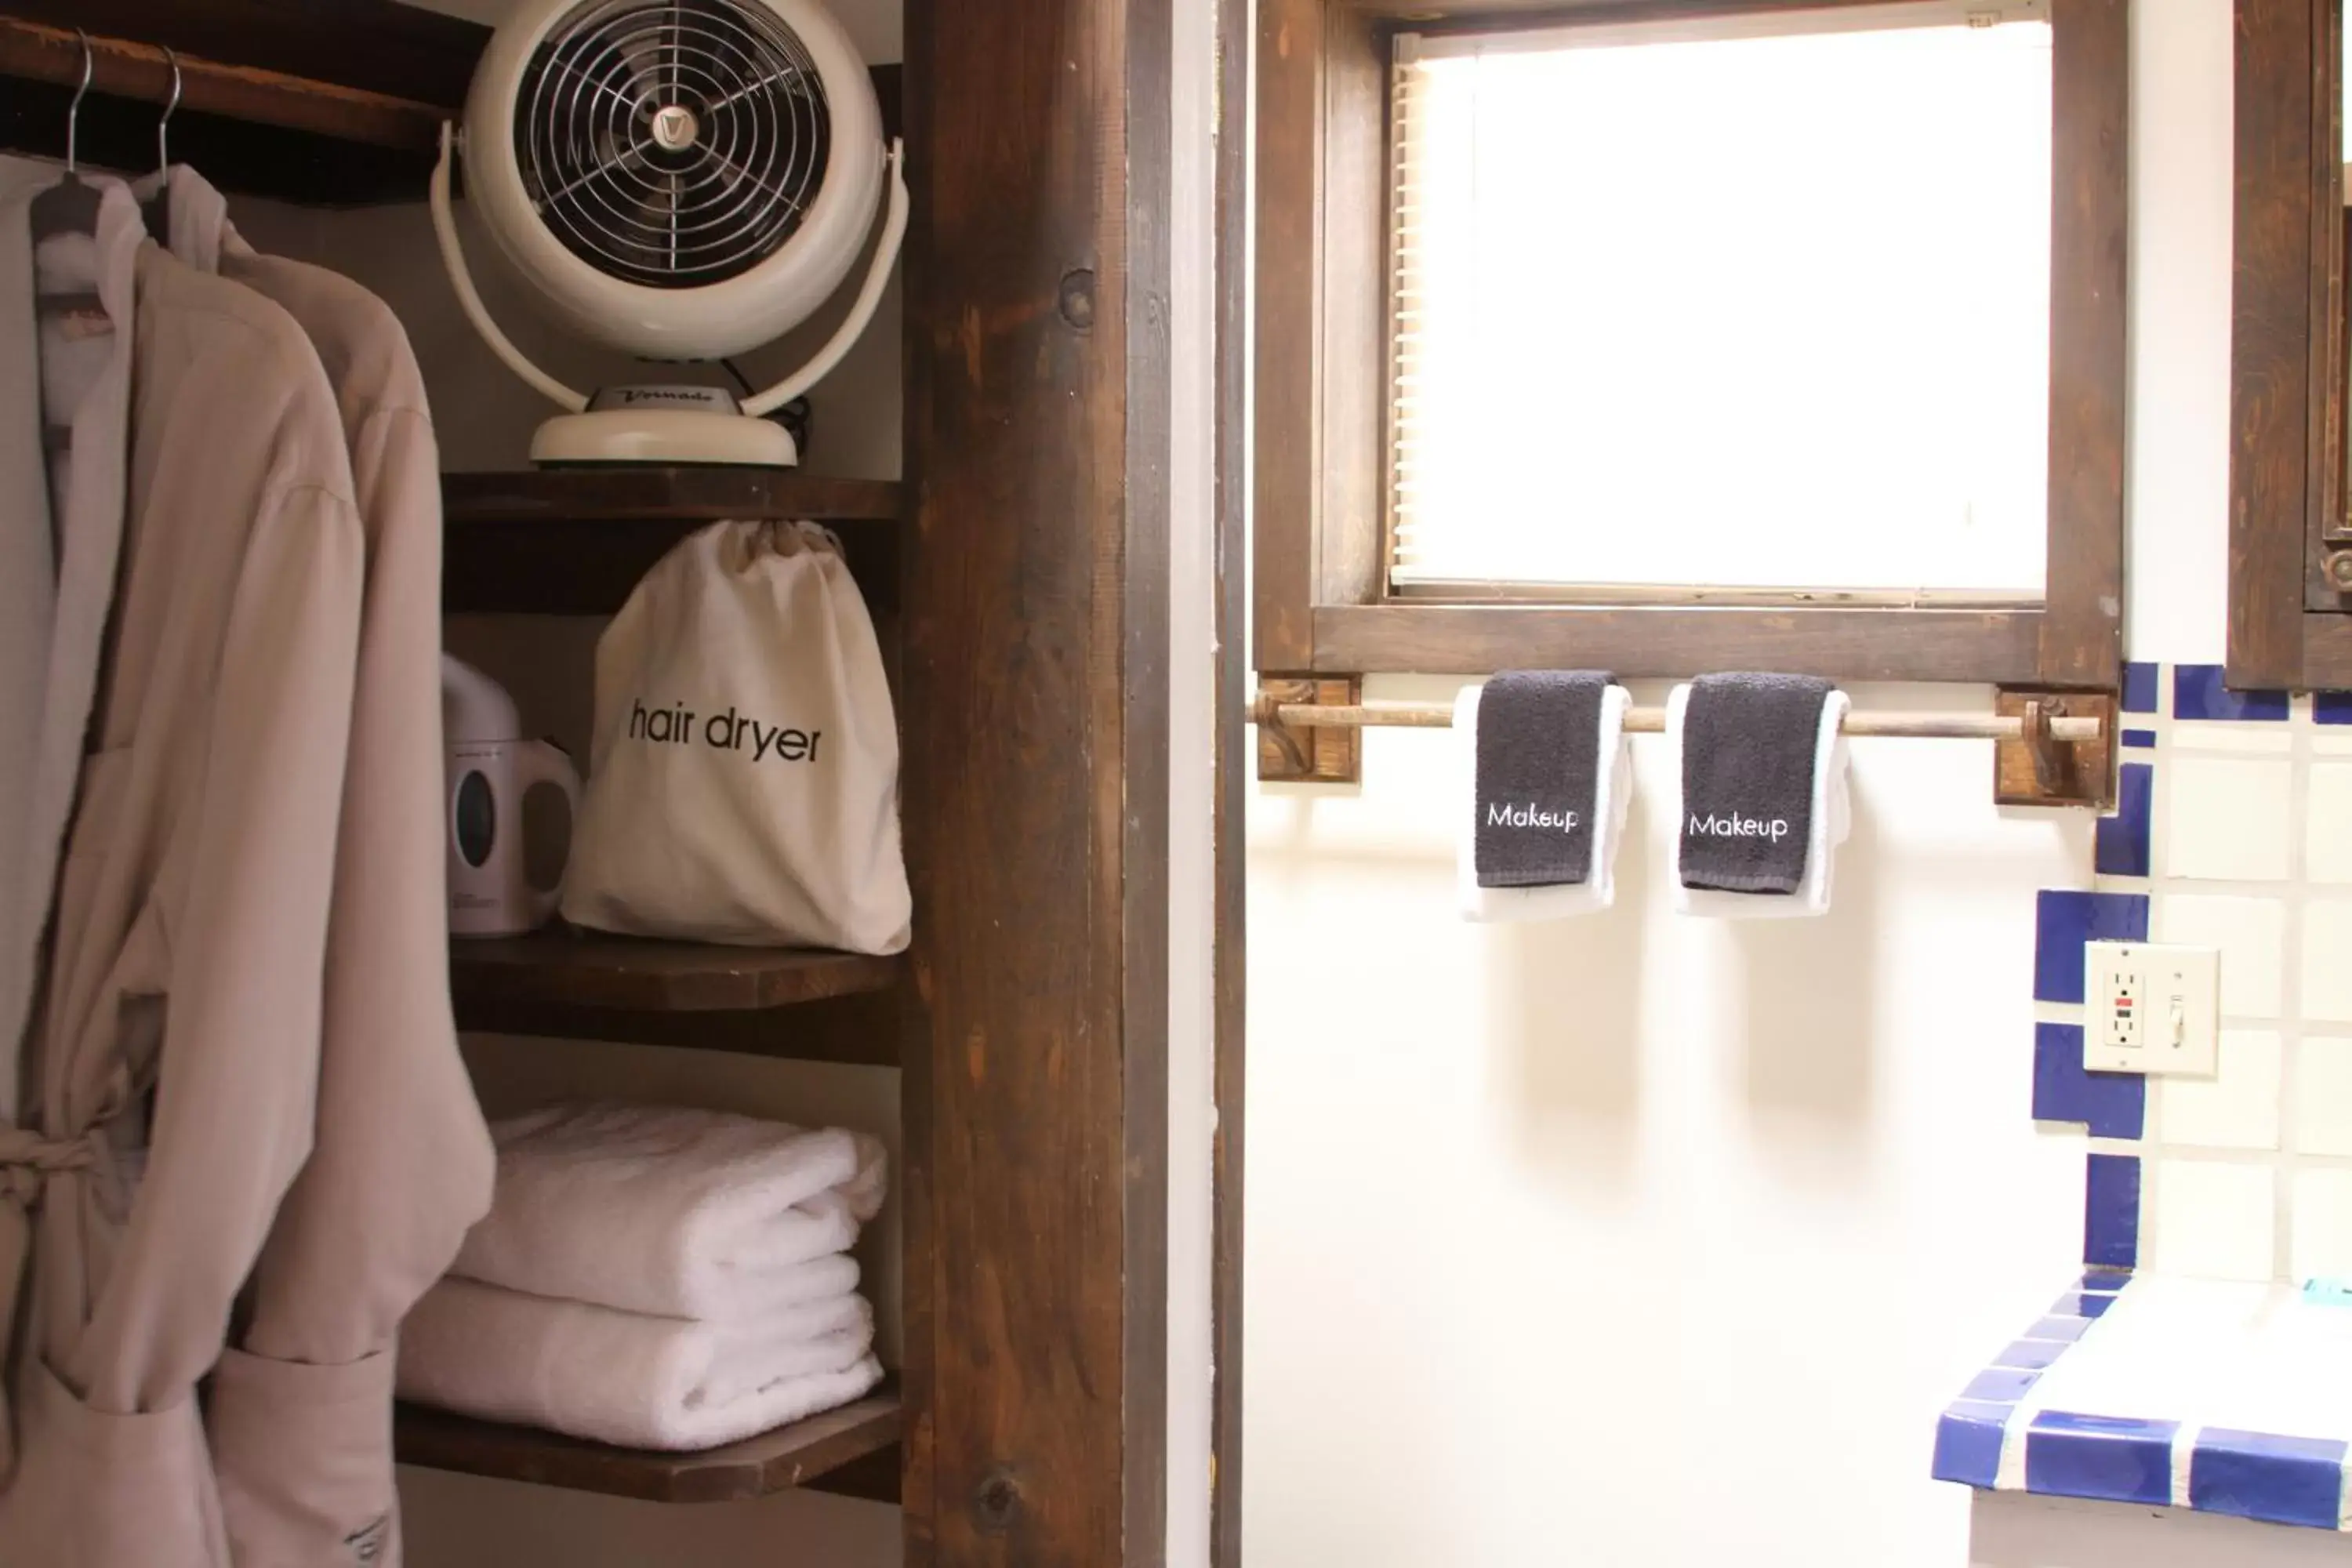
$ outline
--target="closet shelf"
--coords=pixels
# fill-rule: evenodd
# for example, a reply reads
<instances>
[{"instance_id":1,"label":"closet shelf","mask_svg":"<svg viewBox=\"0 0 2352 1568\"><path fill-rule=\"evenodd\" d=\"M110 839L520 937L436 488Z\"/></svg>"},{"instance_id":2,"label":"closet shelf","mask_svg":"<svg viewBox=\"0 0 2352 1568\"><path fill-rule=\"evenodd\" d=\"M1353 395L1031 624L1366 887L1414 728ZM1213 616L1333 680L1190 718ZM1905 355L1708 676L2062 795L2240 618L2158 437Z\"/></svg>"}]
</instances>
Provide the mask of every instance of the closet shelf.
<instances>
[{"instance_id":1,"label":"closet shelf","mask_svg":"<svg viewBox=\"0 0 2352 1568\"><path fill-rule=\"evenodd\" d=\"M738 947L592 934L560 927L517 938L452 940L451 986L462 1017L470 1005L530 1004L661 1013L699 1013L767 1010L887 990L901 974L905 960L812 949Z\"/></svg>"},{"instance_id":2,"label":"closet shelf","mask_svg":"<svg viewBox=\"0 0 2352 1568\"><path fill-rule=\"evenodd\" d=\"M606 468L446 474L443 482L445 536L444 606L453 612L604 615L617 610L639 578L681 538L709 522L723 520L807 520L824 523L841 535L847 559L871 607L885 612L897 602L898 521L905 511L905 488L898 482L815 478L787 469L634 467Z\"/></svg>"},{"instance_id":3,"label":"closet shelf","mask_svg":"<svg viewBox=\"0 0 2352 1568\"><path fill-rule=\"evenodd\" d=\"M801 1487L896 1502L902 1409L896 1387L887 1383L877 1393L852 1405L719 1448L688 1455L626 1449L407 1405L397 1406L394 1423L395 1455L402 1464L656 1502L687 1503L740 1501Z\"/></svg>"},{"instance_id":4,"label":"closet shelf","mask_svg":"<svg viewBox=\"0 0 2352 1568\"><path fill-rule=\"evenodd\" d=\"M740 468L629 466L610 468L453 473L443 476L445 518L449 526L584 522L604 521L700 522L728 519L804 519L823 521L897 520L903 512L903 486L897 482L811 477L794 470Z\"/></svg>"}]
</instances>

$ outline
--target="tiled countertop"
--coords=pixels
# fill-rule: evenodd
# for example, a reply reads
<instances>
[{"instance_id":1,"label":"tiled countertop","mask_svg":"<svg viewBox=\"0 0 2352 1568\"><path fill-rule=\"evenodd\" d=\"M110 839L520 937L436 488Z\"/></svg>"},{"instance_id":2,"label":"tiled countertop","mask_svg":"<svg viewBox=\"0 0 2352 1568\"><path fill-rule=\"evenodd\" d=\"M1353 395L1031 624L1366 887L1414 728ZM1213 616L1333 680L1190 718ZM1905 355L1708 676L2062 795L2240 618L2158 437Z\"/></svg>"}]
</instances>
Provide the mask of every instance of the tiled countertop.
<instances>
[{"instance_id":1,"label":"tiled countertop","mask_svg":"<svg viewBox=\"0 0 2352 1568\"><path fill-rule=\"evenodd\" d=\"M2085 1161L2083 1279L1963 1390L1937 1427L1935 1475L1975 1487L2189 1509L2337 1531L2347 1528L2346 1460L2352 1432L2352 1307L2307 1300L2290 1281L2352 1279L2352 693L2231 692L2219 666L2131 664L2126 671L2117 804L2096 826L2092 887L2042 889L2037 906L2032 1115L2041 1123L2080 1128ZM2143 1078L2085 1071L2084 943L2095 940L2149 940L2216 949L2221 963L2219 1070L2210 1078Z\"/></svg>"},{"instance_id":2,"label":"tiled countertop","mask_svg":"<svg viewBox=\"0 0 2352 1568\"><path fill-rule=\"evenodd\" d=\"M2336 1531L2352 1528L2346 1459L2352 1447L2352 1306L2312 1301L2292 1286L2091 1271L1976 1378L1940 1418L1933 1469L1938 1479L1986 1489L2160 1505Z\"/></svg>"}]
</instances>

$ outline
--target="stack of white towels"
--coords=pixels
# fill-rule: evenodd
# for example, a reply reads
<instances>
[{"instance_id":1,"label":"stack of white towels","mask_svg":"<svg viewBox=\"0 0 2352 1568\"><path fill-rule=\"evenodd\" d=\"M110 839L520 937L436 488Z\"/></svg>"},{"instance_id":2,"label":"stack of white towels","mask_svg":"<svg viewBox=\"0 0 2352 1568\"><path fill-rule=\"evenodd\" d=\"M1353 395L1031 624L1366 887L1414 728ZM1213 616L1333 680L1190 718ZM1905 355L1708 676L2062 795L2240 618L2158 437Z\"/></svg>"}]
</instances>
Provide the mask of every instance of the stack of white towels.
<instances>
[{"instance_id":1,"label":"stack of white towels","mask_svg":"<svg viewBox=\"0 0 2352 1568\"><path fill-rule=\"evenodd\" d=\"M857 1399L879 1382L871 1306L856 1290L860 1270L847 1250L880 1206L887 1182L883 1149L874 1138L698 1110L597 1103L554 1106L494 1125L498 1183L492 1211L470 1234L450 1274L413 1310L402 1331L397 1373L401 1397L488 1419L527 1425L629 1447L685 1452L733 1442Z\"/></svg>"}]
</instances>

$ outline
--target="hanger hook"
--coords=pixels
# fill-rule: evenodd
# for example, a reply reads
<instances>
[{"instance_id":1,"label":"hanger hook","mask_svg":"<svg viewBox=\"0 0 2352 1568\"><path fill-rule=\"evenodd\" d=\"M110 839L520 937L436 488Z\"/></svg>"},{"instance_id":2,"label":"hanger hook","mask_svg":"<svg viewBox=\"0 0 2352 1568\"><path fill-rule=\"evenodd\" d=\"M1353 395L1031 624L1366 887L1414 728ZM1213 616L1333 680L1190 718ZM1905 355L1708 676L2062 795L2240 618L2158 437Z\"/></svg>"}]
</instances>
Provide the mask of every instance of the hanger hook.
<instances>
[{"instance_id":1,"label":"hanger hook","mask_svg":"<svg viewBox=\"0 0 2352 1568\"><path fill-rule=\"evenodd\" d=\"M94 73L94 52L87 31L77 26L76 30L82 54L82 74L68 107L66 166L68 174L78 173L78 130L79 115L83 98L90 87Z\"/></svg>"},{"instance_id":2,"label":"hanger hook","mask_svg":"<svg viewBox=\"0 0 2352 1568\"><path fill-rule=\"evenodd\" d=\"M184 83L182 70L175 52L168 46L160 46L166 57L172 70L171 93L157 126L159 171L168 173L170 163L168 148L168 126L181 101Z\"/></svg>"}]
</instances>

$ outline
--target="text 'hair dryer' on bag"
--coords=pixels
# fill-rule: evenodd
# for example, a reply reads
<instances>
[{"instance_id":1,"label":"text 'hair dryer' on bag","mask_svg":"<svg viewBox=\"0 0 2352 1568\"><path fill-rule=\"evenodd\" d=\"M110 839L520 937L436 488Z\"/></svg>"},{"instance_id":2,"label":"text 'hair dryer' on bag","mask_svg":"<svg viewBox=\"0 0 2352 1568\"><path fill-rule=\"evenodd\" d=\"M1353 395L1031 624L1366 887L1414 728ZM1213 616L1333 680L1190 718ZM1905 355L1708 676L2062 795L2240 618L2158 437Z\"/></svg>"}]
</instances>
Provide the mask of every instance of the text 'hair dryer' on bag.
<instances>
[{"instance_id":1,"label":"text 'hair dryer' on bag","mask_svg":"<svg viewBox=\"0 0 2352 1568\"><path fill-rule=\"evenodd\" d=\"M560 876L542 887L530 879L523 818L531 790L548 784L562 794L576 826L582 784L568 754L549 742L522 738L517 707L509 694L488 676L446 653L442 661L444 731L447 748L446 812L449 846L447 863L450 931L460 938L520 935L545 924L554 915L563 886Z\"/></svg>"},{"instance_id":2,"label":"text 'hair dryer' on bag","mask_svg":"<svg viewBox=\"0 0 2352 1568\"><path fill-rule=\"evenodd\" d=\"M718 522L682 541L640 584L599 642L591 773L562 907L574 924L632 934L747 944L814 945L876 954L900 952L908 944L911 903L902 856L898 805L898 739L875 628L833 533L810 522Z\"/></svg>"}]
</instances>

